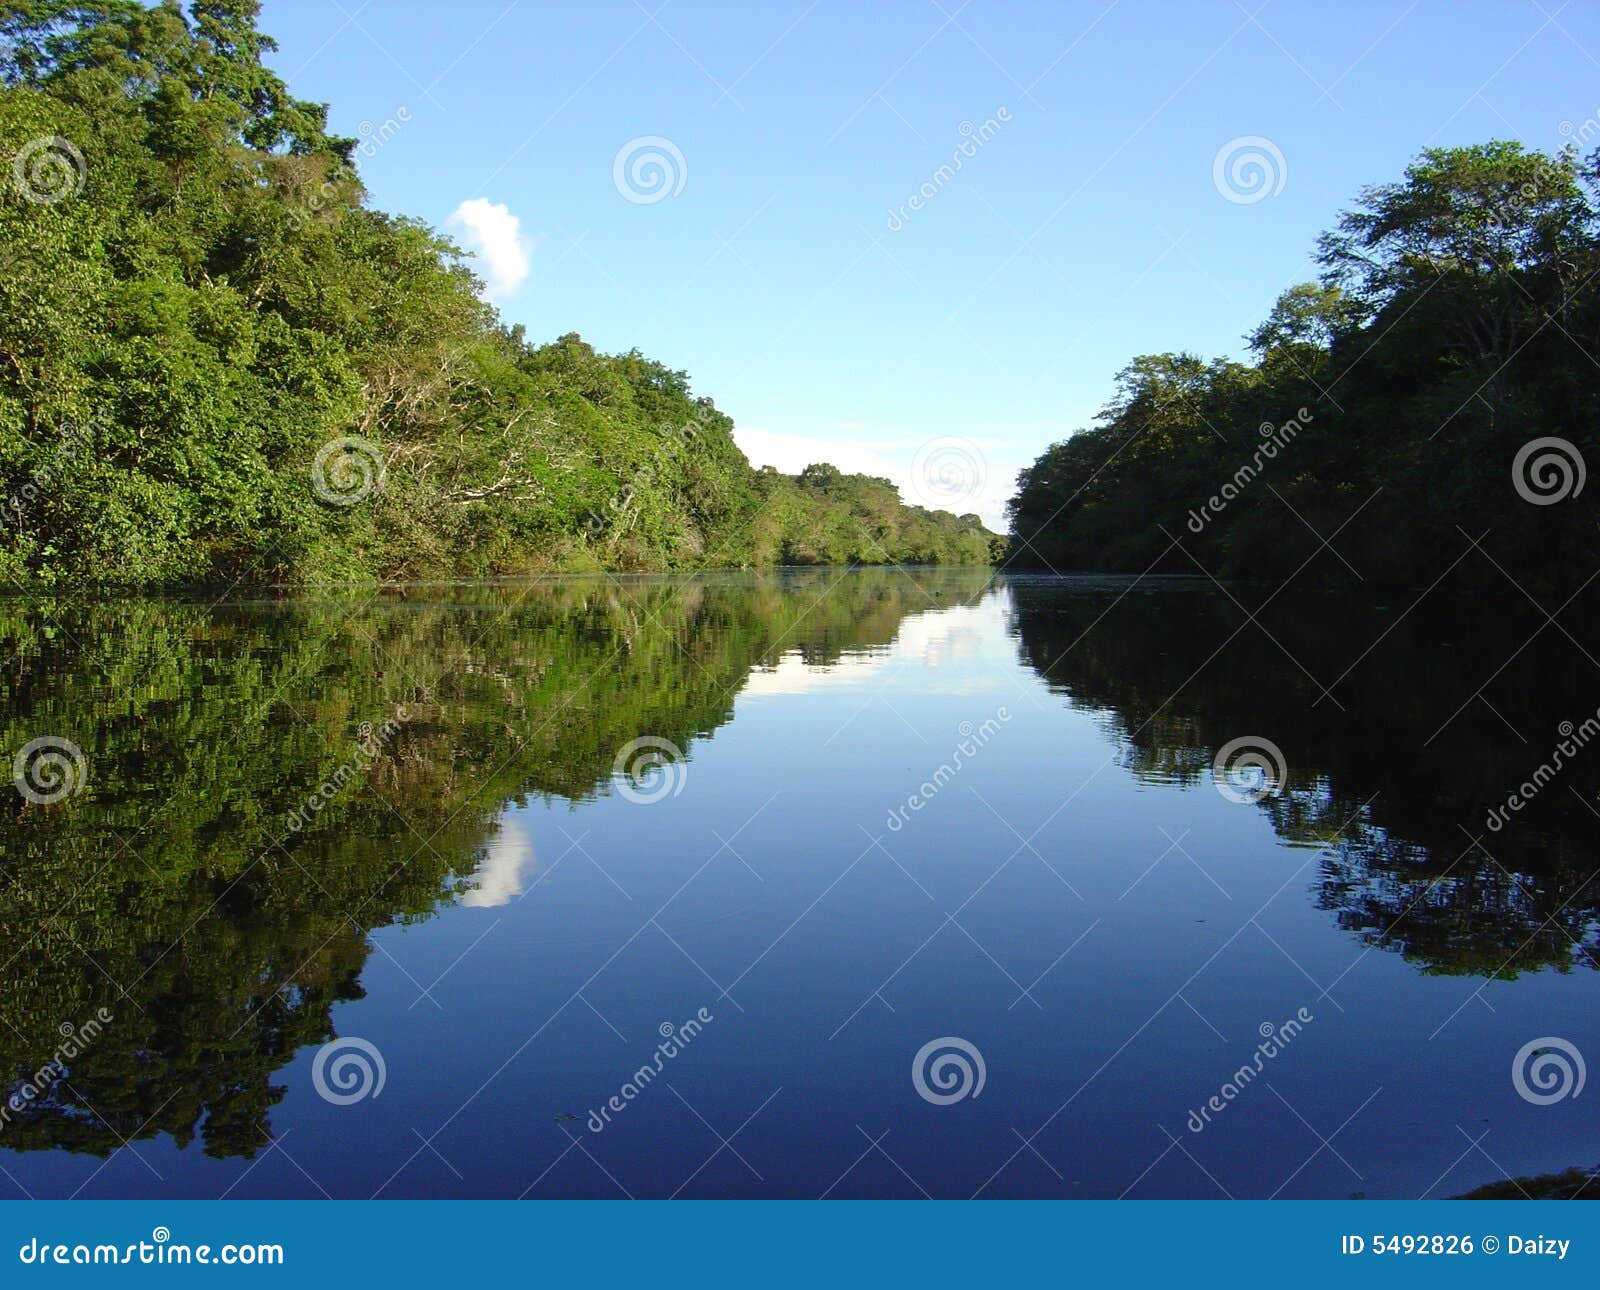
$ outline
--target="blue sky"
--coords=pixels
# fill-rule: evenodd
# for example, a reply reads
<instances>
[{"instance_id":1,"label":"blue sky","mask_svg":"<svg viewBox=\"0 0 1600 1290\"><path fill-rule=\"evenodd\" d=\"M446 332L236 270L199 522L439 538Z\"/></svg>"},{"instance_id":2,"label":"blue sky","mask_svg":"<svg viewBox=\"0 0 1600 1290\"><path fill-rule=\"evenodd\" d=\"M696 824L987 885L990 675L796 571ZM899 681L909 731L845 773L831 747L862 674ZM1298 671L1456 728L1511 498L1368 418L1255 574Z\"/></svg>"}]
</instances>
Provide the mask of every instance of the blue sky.
<instances>
[{"instance_id":1,"label":"blue sky","mask_svg":"<svg viewBox=\"0 0 1600 1290\"><path fill-rule=\"evenodd\" d=\"M423 218L482 248L501 312L540 340L576 330L601 350L638 349L689 374L731 416L751 457L792 470L817 457L892 477L915 499L931 494L925 463L958 461L967 508L997 524L1017 468L1094 417L1129 356L1175 349L1243 356L1242 339L1284 287L1314 275L1313 241L1363 184L1394 178L1420 147L1514 137L1551 151L1600 114L1600 5L1556 0L1230 3L772 0L587 0L579 6L504 0L264 0L262 24L282 45L273 63L298 95L332 103L332 126L351 135L392 123L361 166L375 205Z\"/></svg>"}]
</instances>

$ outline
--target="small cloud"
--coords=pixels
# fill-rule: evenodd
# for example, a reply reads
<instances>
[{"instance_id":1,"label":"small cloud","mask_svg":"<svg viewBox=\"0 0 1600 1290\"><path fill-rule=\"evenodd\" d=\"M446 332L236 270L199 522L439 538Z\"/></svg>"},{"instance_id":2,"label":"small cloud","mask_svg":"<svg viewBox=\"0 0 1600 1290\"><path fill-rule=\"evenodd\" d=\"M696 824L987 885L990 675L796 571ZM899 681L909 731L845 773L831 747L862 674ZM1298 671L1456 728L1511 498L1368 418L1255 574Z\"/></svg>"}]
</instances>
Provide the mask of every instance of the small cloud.
<instances>
[{"instance_id":1,"label":"small cloud","mask_svg":"<svg viewBox=\"0 0 1600 1290\"><path fill-rule=\"evenodd\" d=\"M498 829L488 840L484 859L475 872L476 886L463 894L457 903L465 907L492 908L503 906L523 894L527 879L537 872L539 867L534 851L531 831L526 821L509 812L500 820Z\"/></svg>"},{"instance_id":2,"label":"small cloud","mask_svg":"<svg viewBox=\"0 0 1600 1290\"><path fill-rule=\"evenodd\" d=\"M446 227L458 232L466 248L477 255L486 286L486 295L493 300L505 299L515 293L529 275L532 242L521 230L520 220L504 204L494 203L484 198L464 200L446 220Z\"/></svg>"}]
</instances>

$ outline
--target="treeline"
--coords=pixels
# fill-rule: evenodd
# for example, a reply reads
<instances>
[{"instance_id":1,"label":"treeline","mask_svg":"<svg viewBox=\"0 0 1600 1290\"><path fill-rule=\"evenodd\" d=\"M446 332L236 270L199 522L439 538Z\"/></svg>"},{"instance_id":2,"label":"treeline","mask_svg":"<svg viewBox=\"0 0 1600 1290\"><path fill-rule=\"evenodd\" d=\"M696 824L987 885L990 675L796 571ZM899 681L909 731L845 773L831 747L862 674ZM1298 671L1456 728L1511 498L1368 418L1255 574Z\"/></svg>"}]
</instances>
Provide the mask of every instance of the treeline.
<instances>
[{"instance_id":1,"label":"treeline","mask_svg":"<svg viewBox=\"0 0 1600 1290\"><path fill-rule=\"evenodd\" d=\"M423 223L370 209L358 176L359 141L328 133L325 106L297 100L260 60L275 45L256 28L256 0L168 0L150 9L135 0L29 0L0 11L0 580L30 586L296 582L497 575L553 570L763 566L784 562L988 562L996 540L977 519L905 506L889 482L816 467L797 478L753 470L732 439L730 418L690 390L686 375L637 354L600 355L573 334L539 346L499 321L457 249Z\"/></svg>"},{"instance_id":2,"label":"treeline","mask_svg":"<svg viewBox=\"0 0 1600 1290\"><path fill-rule=\"evenodd\" d=\"M1438 578L1505 589L1508 575L1529 587L1576 586L1600 563L1597 492L1582 488L1588 465L1600 462L1600 170L1573 147L1553 156L1507 142L1423 151L1399 181L1367 188L1318 245L1323 280L1292 287L1248 338L1253 364L1172 352L1135 358L1119 375L1116 394L1095 425L1053 446L1022 472L1011 508L1011 564L1034 569L1196 572L1319 581L1428 584Z\"/></svg>"}]
</instances>

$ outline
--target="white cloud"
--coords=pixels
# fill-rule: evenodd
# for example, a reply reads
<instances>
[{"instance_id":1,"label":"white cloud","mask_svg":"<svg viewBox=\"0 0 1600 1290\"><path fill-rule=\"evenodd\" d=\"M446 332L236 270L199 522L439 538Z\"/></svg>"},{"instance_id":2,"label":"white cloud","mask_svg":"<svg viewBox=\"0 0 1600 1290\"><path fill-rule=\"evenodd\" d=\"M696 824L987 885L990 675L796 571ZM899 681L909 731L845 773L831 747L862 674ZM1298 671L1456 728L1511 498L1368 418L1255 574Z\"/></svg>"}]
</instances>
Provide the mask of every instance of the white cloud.
<instances>
[{"instance_id":1,"label":"white cloud","mask_svg":"<svg viewBox=\"0 0 1600 1290\"><path fill-rule=\"evenodd\" d=\"M785 651L774 664L752 669L741 691L743 695L764 696L805 694L824 688L855 684L866 679L884 665L887 655L873 655L860 652L847 653L830 665L809 665L799 650Z\"/></svg>"},{"instance_id":2,"label":"white cloud","mask_svg":"<svg viewBox=\"0 0 1600 1290\"><path fill-rule=\"evenodd\" d=\"M902 684L921 693L938 692L957 693L965 691L963 675L1009 661L1013 646L1004 629L1002 602L993 592L980 604L926 610L903 619L891 644L867 651L848 652L829 665L808 664L798 648L782 653L775 664L753 668L741 691L741 696L760 697L799 695L865 683L893 665L918 665L904 676ZM936 684L925 675L929 668L950 673ZM986 651L996 654L994 658L982 658ZM877 694L889 687L881 682Z\"/></svg>"},{"instance_id":3,"label":"white cloud","mask_svg":"<svg viewBox=\"0 0 1600 1290\"><path fill-rule=\"evenodd\" d=\"M485 858L475 871L476 886L462 895L458 903L463 906L485 908L501 907L522 894L527 880L537 869L531 830L525 821L508 812L500 821L497 830L487 842Z\"/></svg>"},{"instance_id":4,"label":"white cloud","mask_svg":"<svg viewBox=\"0 0 1600 1290\"><path fill-rule=\"evenodd\" d=\"M506 205L491 202L484 197L462 201L446 220L446 227L458 232L467 249L477 254L481 276L485 279L487 298L499 301L514 294L529 275L532 240L521 232L520 220Z\"/></svg>"}]
</instances>

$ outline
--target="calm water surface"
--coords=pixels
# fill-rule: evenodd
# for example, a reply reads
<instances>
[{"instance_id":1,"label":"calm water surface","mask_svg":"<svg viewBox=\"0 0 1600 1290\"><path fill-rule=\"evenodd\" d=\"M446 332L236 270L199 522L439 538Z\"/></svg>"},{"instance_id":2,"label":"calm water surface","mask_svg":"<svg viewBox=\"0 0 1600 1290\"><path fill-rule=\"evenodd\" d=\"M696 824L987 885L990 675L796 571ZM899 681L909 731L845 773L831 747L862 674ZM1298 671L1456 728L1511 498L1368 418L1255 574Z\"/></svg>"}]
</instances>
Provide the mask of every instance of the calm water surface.
<instances>
[{"instance_id":1,"label":"calm water surface","mask_svg":"<svg viewBox=\"0 0 1600 1290\"><path fill-rule=\"evenodd\" d=\"M1512 1059L1529 1041L1553 1036L1596 1058L1600 748L1579 752L1496 832L1486 819L1600 703L1600 669L1571 609L1553 626L1520 595L1493 604L1305 598L1184 580L1008 579L919 569L545 582L223 603L161 599L0 605L4 755L45 736L73 744L72 795L8 790L0 810L0 1048L17 1110L0 1123L0 1192L46 1197L1164 1196L1448 1196L1503 1177L1600 1162L1600 1096L1533 1105L1517 1093ZM1237 740L1282 758L1217 782L1212 759ZM937 1039L958 1061L913 1060Z\"/></svg>"}]
</instances>

